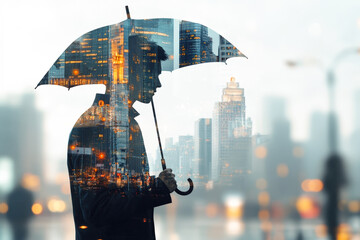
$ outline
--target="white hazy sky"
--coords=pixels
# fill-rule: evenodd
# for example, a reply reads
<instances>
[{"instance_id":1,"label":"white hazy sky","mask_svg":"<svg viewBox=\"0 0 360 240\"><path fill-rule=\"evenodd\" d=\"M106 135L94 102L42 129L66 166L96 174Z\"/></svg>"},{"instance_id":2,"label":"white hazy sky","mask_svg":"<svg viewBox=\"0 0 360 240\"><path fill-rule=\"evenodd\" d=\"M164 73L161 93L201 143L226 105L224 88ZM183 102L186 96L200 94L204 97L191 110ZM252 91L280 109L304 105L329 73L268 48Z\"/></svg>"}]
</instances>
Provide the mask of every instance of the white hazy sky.
<instances>
[{"instance_id":1,"label":"white hazy sky","mask_svg":"<svg viewBox=\"0 0 360 240\"><path fill-rule=\"evenodd\" d=\"M124 6L129 5L132 18L175 18L198 22L211 28L226 38L249 57L249 59L232 59L227 64L205 64L178 70L172 73L163 73L161 77L163 84L155 98L162 138L188 134L193 134L195 120L201 117L210 117L214 102L220 100L222 89L231 76L235 76L245 90L247 114L254 121L254 133L263 131L262 103L265 96L281 96L287 100L287 115L291 121L292 137L296 140L305 140L308 134L308 120L313 111L327 111L327 98L324 71L341 50L351 47L360 47L360 1L354 0L335 1L331 0L217 0L185 0L181 1L163 0L156 1L148 0L118 1L72 0L55 1L51 0L13 0L0 2L0 101L4 104L11 104L17 96L26 93L36 94L38 108L45 113L45 149L47 158L54 162L65 161L68 136L71 129L76 120L92 103L95 93L105 91L103 86L83 86L69 90L54 86L46 86L33 89L56 59L72 41L90 30L122 21L126 18ZM353 54L346 57L336 69L337 79L338 111L341 115L341 127L344 135L348 135L352 130L353 122L353 95L355 90L360 89L360 55ZM150 106L138 104L137 109L142 113L139 118L149 154L153 154L157 145ZM288 59L316 59L319 64L290 69L283 63Z\"/></svg>"}]
</instances>

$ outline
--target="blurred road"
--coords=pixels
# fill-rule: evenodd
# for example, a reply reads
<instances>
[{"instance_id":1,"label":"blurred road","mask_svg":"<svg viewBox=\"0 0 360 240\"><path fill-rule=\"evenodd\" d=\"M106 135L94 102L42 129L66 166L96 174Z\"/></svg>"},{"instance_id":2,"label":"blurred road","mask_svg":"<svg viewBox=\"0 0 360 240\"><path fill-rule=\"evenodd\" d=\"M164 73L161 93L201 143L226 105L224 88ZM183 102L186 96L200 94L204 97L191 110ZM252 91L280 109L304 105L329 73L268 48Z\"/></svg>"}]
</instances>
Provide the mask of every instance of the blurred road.
<instances>
[{"instance_id":1,"label":"blurred road","mask_svg":"<svg viewBox=\"0 0 360 240\"><path fill-rule=\"evenodd\" d=\"M257 220L245 222L237 220L229 220L221 217L213 218L181 217L174 219L167 219L166 216L155 215L157 238L159 240L178 240L182 239L193 240L213 240L217 239L228 240L242 239L261 240L267 239L266 236L271 236L270 239L287 240L296 239L300 228L302 229L303 239L327 239L324 234L322 227L323 226L320 220L304 221L300 224L292 221L285 221L277 223L273 222L267 225L263 225ZM57 216L43 216L35 217L31 223L31 228L29 240L74 240L74 231L71 213ZM5 218L0 218L0 240L12 240L11 233L8 223ZM360 218L358 217L349 221L350 223L352 237L343 239L360 239L358 232L359 228ZM260 229L269 229L270 233L266 233Z\"/></svg>"}]
</instances>

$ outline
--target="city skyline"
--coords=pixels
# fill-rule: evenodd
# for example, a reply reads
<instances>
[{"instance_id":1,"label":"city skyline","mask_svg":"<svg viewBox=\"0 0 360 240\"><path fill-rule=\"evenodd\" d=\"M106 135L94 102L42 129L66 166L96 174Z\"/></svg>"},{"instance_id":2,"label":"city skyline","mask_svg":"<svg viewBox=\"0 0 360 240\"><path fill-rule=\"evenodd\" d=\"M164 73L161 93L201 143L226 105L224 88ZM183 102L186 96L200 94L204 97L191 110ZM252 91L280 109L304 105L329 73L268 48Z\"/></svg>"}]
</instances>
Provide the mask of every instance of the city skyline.
<instances>
[{"instance_id":1,"label":"city skyline","mask_svg":"<svg viewBox=\"0 0 360 240\"><path fill-rule=\"evenodd\" d=\"M47 174L46 181L53 186L41 191L67 200L70 195L62 195L62 186L57 179L61 174L68 180L64 170L68 135L78 116L91 105L96 93L106 93L102 85L75 88L68 91L64 88L52 87L38 88L35 93L32 88L49 68L51 63L58 60L52 71L52 78L63 78L63 73L58 70L65 66L65 55L60 54L81 33L126 19L124 5L128 4L133 18L173 17L203 23L215 30L219 30L233 44L240 47L250 59L228 59L227 65L209 64L162 74L161 79L162 86L154 99L157 106L158 119L162 140L173 136L173 145L177 143L176 137L193 135L194 122L201 118L211 118L212 107L206 106L220 100L221 90L233 75L246 90L247 114L253 119L254 167L250 181L241 186L240 199L242 220L235 222L227 217L227 200L234 200L228 193L218 194L215 190L197 193L196 187L188 202L193 204L193 210L175 200L172 208L157 214L159 239L167 239L169 234L176 238L210 238L207 234L224 239L240 238L263 239L266 228L279 229L274 237L295 238L301 228L304 237L313 236L324 238L324 227L320 215L315 219L321 223L306 227L307 219L297 221L296 197L286 202L292 205L278 212L278 205L270 203L277 200L273 186L278 182L289 182L289 186L299 187L301 183L289 178L299 172L307 178L321 178L323 156L327 153L324 142L326 128L327 104L326 79L322 68L331 66L331 61L341 51L351 47L359 47L360 33L359 2L348 0L340 2L322 0L315 2L310 0L242 2L232 1L185 1L177 6L171 1L160 0L155 3L145 0L120 2L111 0L105 4L92 1L65 1L60 4L42 0L30 2L3 1L0 5L2 23L0 27L4 36L0 39L0 76L2 83L0 90L0 106L7 108L18 108L24 93L36 94L36 109L42 112L44 117L44 143ZM337 82L335 92L338 100L336 108L340 123L342 151L347 157L351 186L346 190L347 202L341 202L345 219L343 226L350 230L354 238L359 237L357 224L359 211L358 173L359 166L357 102L352 96L360 87L359 56L355 54L342 59L335 71ZM32 237L45 240L50 237L73 238L72 219L60 220L65 214L48 209L47 203L62 203L52 197L42 203L44 213L34 219ZM156 155L156 136L149 105L137 107L141 114L138 118L143 131L146 148L157 167L161 166ZM277 136L264 135L273 132L267 117L265 101L270 97L284 100L286 107L282 121L283 128ZM322 209L322 193L301 190L299 195L313 196L314 204ZM286 154L278 155L275 145L269 148L269 143L275 141L282 136ZM284 64L288 60L300 61L303 67L291 69ZM10 237L7 224L0 224L0 237ZM287 158L302 163L299 170L288 162L276 158ZM287 195L278 194L286 199L297 192L283 188ZM272 162L274 167L265 174L266 162ZM56 217L56 222L49 224L48 213ZM223 235L219 236L220 219L224 230ZM13 161L0 156L0 163ZM283 212L285 218L277 223ZM220 56L217 49L213 49L214 54ZM276 219L271 226L266 223ZM11 130L14 120L7 128ZM1 201L0 210L5 210ZM66 204L66 212L70 205Z\"/></svg>"},{"instance_id":2,"label":"city skyline","mask_svg":"<svg viewBox=\"0 0 360 240\"><path fill-rule=\"evenodd\" d=\"M223 90L222 101L215 103L214 107L213 118L201 118L194 122L193 135L182 136L178 135L178 143L173 141L174 136L165 139L164 157L169 161L168 166L173 169L175 173L181 176L189 174L198 182L219 181L220 178L223 179L221 184L229 184L232 180L224 180L238 177L244 174L251 174L252 168L252 154L253 148L252 137L252 122L250 118L246 116L246 110L244 88L239 88L239 84L233 76ZM156 158L159 158L159 150L157 150Z\"/></svg>"}]
</instances>

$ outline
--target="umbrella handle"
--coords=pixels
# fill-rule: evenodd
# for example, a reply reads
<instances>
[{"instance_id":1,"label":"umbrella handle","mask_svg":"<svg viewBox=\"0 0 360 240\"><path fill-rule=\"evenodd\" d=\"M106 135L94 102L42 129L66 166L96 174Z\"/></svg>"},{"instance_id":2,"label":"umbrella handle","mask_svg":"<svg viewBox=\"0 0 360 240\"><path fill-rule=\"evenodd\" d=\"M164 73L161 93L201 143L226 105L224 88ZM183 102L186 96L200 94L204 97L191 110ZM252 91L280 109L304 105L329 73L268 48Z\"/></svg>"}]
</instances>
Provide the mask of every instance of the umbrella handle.
<instances>
[{"instance_id":1,"label":"umbrella handle","mask_svg":"<svg viewBox=\"0 0 360 240\"><path fill-rule=\"evenodd\" d=\"M166 164L163 153L160 136L157 121L156 114L154 104L152 98L151 102L153 113L156 130L158 139L159 147L161 156L161 160L162 168L164 171L166 168ZM184 192L176 188L175 191L177 194L185 196L186 195L190 194L193 190L194 187L193 182L190 178L186 179L188 180L190 186L188 190Z\"/></svg>"},{"instance_id":2,"label":"umbrella handle","mask_svg":"<svg viewBox=\"0 0 360 240\"><path fill-rule=\"evenodd\" d=\"M182 191L177 188L175 190L176 193L183 196L188 195L193 191L194 186L193 181L189 178L186 180L188 181L190 186L188 190L186 191ZM163 158L161 159L162 169L165 170L167 168L166 165L165 159ZM162 150L161 153L162 155Z\"/></svg>"},{"instance_id":3,"label":"umbrella handle","mask_svg":"<svg viewBox=\"0 0 360 240\"><path fill-rule=\"evenodd\" d=\"M194 187L193 182L189 177L187 180L188 181L190 186L188 190L186 191L182 191L177 188L175 190L176 193L183 196L188 195L192 192Z\"/></svg>"}]
</instances>

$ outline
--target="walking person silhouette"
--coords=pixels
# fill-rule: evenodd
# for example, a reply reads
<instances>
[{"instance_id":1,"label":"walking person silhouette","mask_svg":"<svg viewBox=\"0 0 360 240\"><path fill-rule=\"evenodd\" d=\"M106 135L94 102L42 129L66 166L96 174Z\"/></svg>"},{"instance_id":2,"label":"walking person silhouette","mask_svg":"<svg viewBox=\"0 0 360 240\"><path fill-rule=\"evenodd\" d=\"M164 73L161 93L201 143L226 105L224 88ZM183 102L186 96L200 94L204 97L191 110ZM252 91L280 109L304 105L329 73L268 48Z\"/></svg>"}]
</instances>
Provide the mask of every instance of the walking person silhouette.
<instances>
[{"instance_id":1,"label":"walking person silhouette","mask_svg":"<svg viewBox=\"0 0 360 240\"><path fill-rule=\"evenodd\" d=\"M9 194L7 197L8 211L6 215L7 219L11 226L12 230L13 240L26 240L28 236L29 228L29 222L33 214L31 208L34 202L34 197L32 192L26 189L19 183Z\"/></svg>"}]
</instances>

